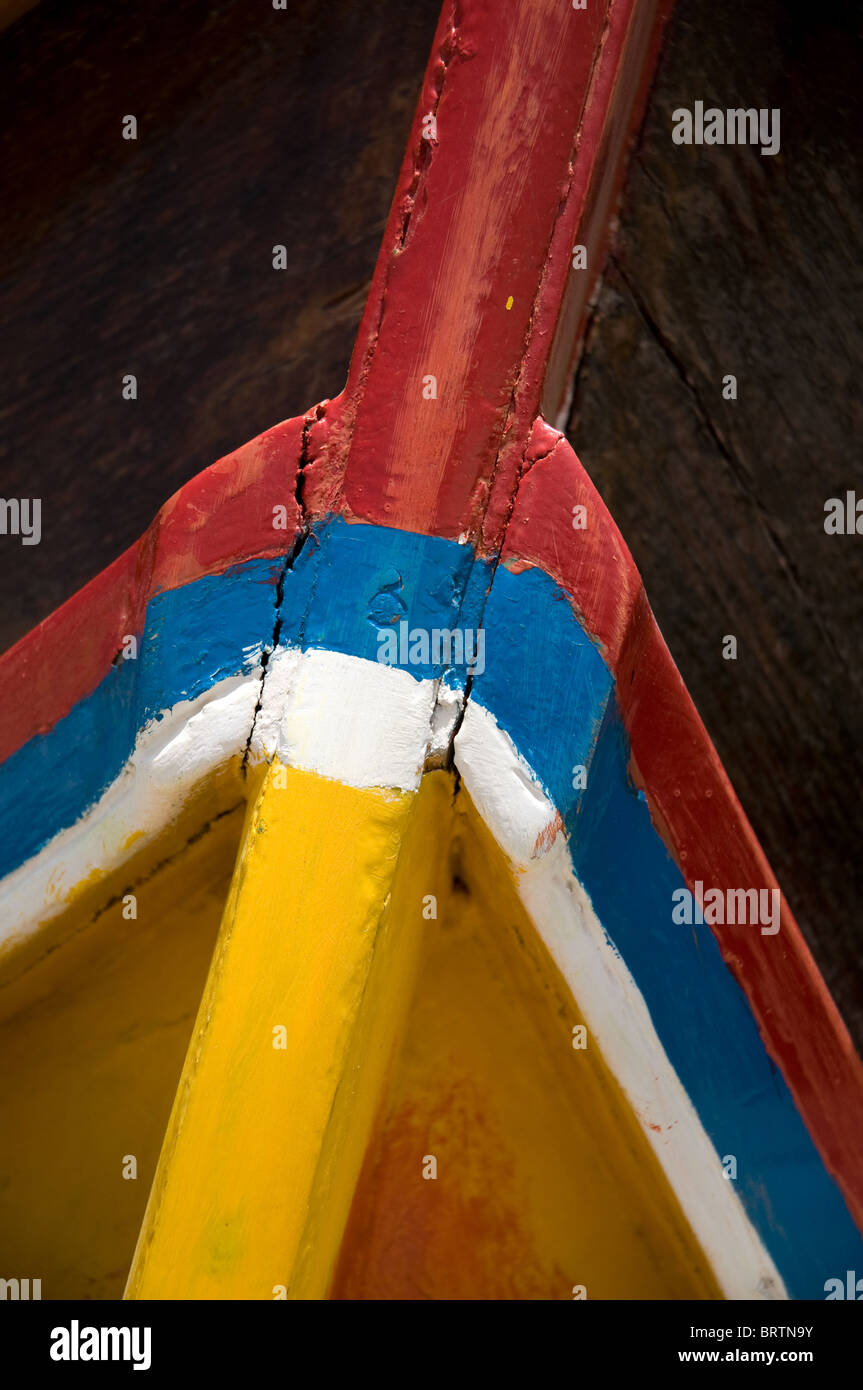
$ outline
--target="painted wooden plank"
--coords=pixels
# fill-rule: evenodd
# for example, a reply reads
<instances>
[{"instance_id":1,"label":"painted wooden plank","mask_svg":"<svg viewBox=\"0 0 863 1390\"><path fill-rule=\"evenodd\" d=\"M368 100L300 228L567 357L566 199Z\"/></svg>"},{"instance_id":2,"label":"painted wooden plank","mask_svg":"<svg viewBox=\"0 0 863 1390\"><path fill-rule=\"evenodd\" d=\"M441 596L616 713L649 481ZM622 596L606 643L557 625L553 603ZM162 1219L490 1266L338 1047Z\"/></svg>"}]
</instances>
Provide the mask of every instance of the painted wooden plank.
<instances>
[{"instance_id":1,"label":"painted wooden plank","mask_svg":"<svg viewBox=\"0 0 863 1390\"><path fill-rule=\"evenodd\" d=\"M318 1298L326 1296L389 1056L407 1006L422 919L415 884L427 879L430 785L419 799L372 789L361 791L284 766L276 759L251 810L217 947L164 1145L126 1294L135 1298Z\"/></svg>"},{"instance_id":2,"label":"painted wooden plank","mask_svg":"<svg viewBox=\"0 0 863 1390\"><path fill-rule=\"evenodd\" d=\"M538 420L531 441L532 466L520 488L503 553L503 563L512 568L531 562L556 579L600 644L613 673L632 752L631 771L690 888L701 882L705 893L713 887L778 890L778 886L653 619L638 573L617 528L566 440ZM727 965L748 997L769 1053L782 1071L830 1172L835 1176L859 1225L863 1216L863 1160L858 1139L863 1127L863 1066L785 900L781 898L781 930L767 938L749 926L717 925L713 931ZM573 531L573 508L585 507L586 528Z\"/></svg>"},{"instance_id":3,"label":"painted wooden plank","mask_svg":"<svg viewBox=\"0 0 863 1390\"><path fill-rule=\"evenodd\" d=\"M479 539L494 476L504 467L497 513L486 542L495 549L518 469L501 463L501 453L520 458L540 400L577 232L591 238L589 280L599 271L604 243L599 233L620 180L626 137L640 109L667 6L630 0L599 0L580 10L549 0L502 6L481 0L443 12L344 394L327 405L327 429L312 456L305 484L309 509L319 514L339 505L348 515L417 531Z\"/></svg>"}]
</instances>

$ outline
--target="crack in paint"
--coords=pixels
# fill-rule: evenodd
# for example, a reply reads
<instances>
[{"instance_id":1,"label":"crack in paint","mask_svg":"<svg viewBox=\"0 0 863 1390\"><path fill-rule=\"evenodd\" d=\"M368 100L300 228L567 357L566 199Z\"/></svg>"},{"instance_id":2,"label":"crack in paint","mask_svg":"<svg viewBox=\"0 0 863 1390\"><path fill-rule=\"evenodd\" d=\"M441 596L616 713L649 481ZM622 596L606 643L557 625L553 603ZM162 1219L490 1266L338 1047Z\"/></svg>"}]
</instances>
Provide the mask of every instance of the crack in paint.
<instances>
[{"instance_id":1,"label":"crack in paint","mask_svg":"<svg viewBox=\"0 0 863 1390\"><path fill-rule=\"evenodd\" d=\"M404 196L404 208L401 230L393 253L398 254L405 248L409 229L412 222L423 174L427 171L432 161L436 139L426 138L421 132L419 148L415 156L413 174ZM439 48L438 66L431 110L424 114L436 119L451 61L458 53L458 40L459 20L457 0L453 0L449 32Z\"/></svg>"},{"instance_id":2,"label":"crack in paint","mask_svg":"<svg viewBox=\"0 0 863 1390\"><path fill-rule=\"evenodd\" d=\"M550 269L550 255L558 227L572 196L576 161L586 113L590 100L592 83L607 36L611 20L609 7L595 55L567 166L566 181L546 244L542 269L523 337L523 350L498 439L498 444L483 504L477 517L477 535L481 540L484 523L490 507L513 425L519 427L520 404L519 393L523 383L537 316L542 308ZM561 431L549 449L528 463L527 458L533 426L542 416L538 415L528 429L502 521L496 551L491 560L491 573L481 606L478 625L481 625L523 478L534 464L549 456L565 436ZM472 690L473 676L468 672L461 709L456 717L443 760L443 766L453 771L456 780L455 797L460 790L461 780L454 759L454 742L463 722ZM459 614L473 571L472 564L461 595ZM433 727L438 701L436 692L430 727ZM578 367L584 358L584 339L583 335ZM598 286L595 295L598 304Z\"/></svg>"},{"instance_id":3,"label":"crack in paint","mask_svg":"<svg viewBox=\"0 0 863 1390\"><path fill-rule=\"evenodd\" d=\"M246 777L253 738L262 706L270 659L278 649L284 619L283 608L286 578L297 562L312 534L311 524L305 501L305 470L311 459L311 432L314 425L326 416L326 404L320 403L303 417L300 454L296 466L294 497L300 516L300 523L292 547L287 553L279 571L275 591L273 627L269 643L262 651L260 683L258 695L242 757L242 776Z\"/></svg>"},{"instance_id":4,"label":"crack in paint","mask_svg":"<svg viewBox=\"0 0 863 1390\"><path fill-rule=\"evenodd\" d=\"M514 512L521 484L525 476L535 464L550 456L565 438L560 432L556 432L556 437L548 449L528 463L526 458L530 445L530 434L525 444L513 491L501 530L499 549L490 561L489 580L482 598L477 627L481 629L489 597L499 566L508 528ZM454 775L454 800L461 790L461 777L455 762L454 744L456 738L462 726L472 692L474 676L469 670L466 675L463 699L447 742L447 746L439 765ZM430 721L430 732L434 727L434 721L438 706L438 692L448 670L454 669L451 663L438 680ZM458 612L460 617L464 599L470 588L470 580L478 560L475 555L461 593Z\"/></svg>"},{"instance_id":5,"label":"crack in paint","mask_svg":"<svg viewBox=\"0 0 863 1390\"><path fill-rule=\"evenodd\" d=\"M523 339L523 348L500 435L487 493L486 502L480 513L480 535L500 471L502 457L506 450L508 436L514 424L517 430L522 424L519 418L524 412L520 407L519 396L528 362L536 319L543 306L550 272L551 251L559 225L566 212L573 190L577 158L586 117L593 93L593 85L610 29L612 5L606 7L602 31L595 49L585 90L585 97L578 118L566 170L565 182L544 250L543 262ZM524 470L524 450L521 461L522 466L514 481L508 516L511 516L515 498ZM547 350L542 372L543 381L549 365L549 351ZM526 434L529 441L533 420ZM557 318L551 328L556 331Z\"/></svg>"},{"instance_id":6,"label":"crack in paint","mask_svg":"<svg viewBox=\"0 0 863 1390\"><path fill-rule=\"evenodd\" d=\"M367 381L380 336L387 307L391 275L398 258L406 248L408 234L422 185L434 158L434 142L426 139L420 130L419 143L414 155L411 177L402 198L402 219L387 261L380 290L376 323L372 329L355 377L352 365L349 381L349 396L345 403L345 413L341 438L334 452L334 464L344 472L351 448L354 425L364 396ZM453 0L449 29L438 50L437 77L431 114L436 117L442 97L450 64L459 51L458 42L460 21L459 0Z\"/></svg>"}]
</instances>

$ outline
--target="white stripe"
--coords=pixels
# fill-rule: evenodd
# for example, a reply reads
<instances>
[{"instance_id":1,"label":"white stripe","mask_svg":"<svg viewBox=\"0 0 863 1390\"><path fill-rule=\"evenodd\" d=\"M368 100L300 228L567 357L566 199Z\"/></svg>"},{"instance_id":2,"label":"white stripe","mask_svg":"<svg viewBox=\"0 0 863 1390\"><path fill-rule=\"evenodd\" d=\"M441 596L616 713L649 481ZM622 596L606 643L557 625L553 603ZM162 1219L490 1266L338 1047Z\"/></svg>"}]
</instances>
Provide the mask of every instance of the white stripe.
<instances>
[{"instance_id":1,"label":"white stripe","mask_svg":"<svg viewBox=\"0 0 863 1390\"><path fill-rule=\"evenodd\" d=\"M194 701L180 702L140 731L130 760L96 804L73 825L58 834L34 856L0 882L0 946L21 942L65 909L78 883L117 868L163 832L180 811L184 802L208 775L245 747L260 687L260 679L253 674L223 679Z\"/></svg>"},{"instance_id":2,"label":"white stripe","mask_svg":"<svg viewBox=\"0 0 863 1390\"><path fill-rule=\"evenodd\" d=\"M552 835L558 820L556 809L490 712L470 701L455 746L455 760L465 786L482 817L511 862L518 892L531 918L566 981L605 1060L626 1095L727 1299L775 1299L788 1297L783 1281L748 1217L731 1181L724 1178L719 1158L656 1033L643 997L619 953L611 946L587 894L574 873L565 834ZM522 814L521 827L512 810L516 805ZM526 773L533 780L529 792L524 785Z\"/></svg>"},{"instance_id":3,"label":"white stripe","mask_svg":"<svg viewBox=\"0 0 863 1390\"><path fill-rule=\"evenodd\" d=\"M461 700L435 680L416 680L409 671L327 650L289 650L277 652L269 661L262 702L251 745L255 756L271 758L276 751L282 762L358 788L387 787L402 790L417 790L428 754L446 746Z\"/></svg>"},{"instance_id":4,"label":"white stripe","mask_svg":"<svg viewBox=\"0 0 863 1390\"><path fill-rule=\"evenodd\" d=\"M406 671L324 650L284 649L269 658L262 694L260 664L246 673L220 681L195 700L179 702L140 730L133 753L118 777L88 812L0 882L0 946L21 942L66 909L78 883L116 869L163 832L201 781L246 748L257 702L262 695L249 749L253 762L279 755L285 763L359 788L376 786L416 790L427 755L447 746L461 699L430 680L417 681Z\"/></svg>"}]
</instances>

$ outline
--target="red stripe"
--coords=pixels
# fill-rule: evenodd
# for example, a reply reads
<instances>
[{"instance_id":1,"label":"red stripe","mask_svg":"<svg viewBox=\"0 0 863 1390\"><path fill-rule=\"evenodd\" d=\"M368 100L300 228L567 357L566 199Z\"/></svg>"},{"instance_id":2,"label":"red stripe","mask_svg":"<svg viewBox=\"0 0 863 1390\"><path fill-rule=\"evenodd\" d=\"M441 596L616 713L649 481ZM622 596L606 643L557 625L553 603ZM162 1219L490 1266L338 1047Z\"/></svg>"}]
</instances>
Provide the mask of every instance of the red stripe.
<instances>
[{"instance_id":1,"label":"red stripe","mask_svg":"<svg viewBox=\"0 0 863 1390\"><path fill-rule=\"evenodd\" d=\"M32 737L48 730L103 680L127 635L140 635L148 602L159 591L174 588L252 557L277 556L291 546L301 518L294 491L302 448L303 418L278 424L198 475L171 497L139 541L0 658L0 706L5 712L0 731L0 762L7 758ZM278 504L287 507L287 530L273 529L273 508Z\"/></svg>"},{"instance_id":2,"label":"red stripe","mask_svg":"<svg viewBox=\"0 0 863 1390\"><path fill-rule=\"evenodd\" d=\"M645 793L655 827L669 847L688 885L725 888L777 888L775 879L657 627L636 568L615 523L566 440L540 420L535 423L527 458L534 461L521 484L501 557L508 566L537 565L566 590L582 623L599 642L615 678L617 695L631 747L633 780ZM713 928L723 958L746 995L768 1052L780 1068L823 1161L840 1186L856 1223L863 1229L863 1066L789 908L782 898L781 928L776 936L762 936L749 926ZM588 529L573 530L573 506L587 507Z\"/></svg>"}]
</instances>

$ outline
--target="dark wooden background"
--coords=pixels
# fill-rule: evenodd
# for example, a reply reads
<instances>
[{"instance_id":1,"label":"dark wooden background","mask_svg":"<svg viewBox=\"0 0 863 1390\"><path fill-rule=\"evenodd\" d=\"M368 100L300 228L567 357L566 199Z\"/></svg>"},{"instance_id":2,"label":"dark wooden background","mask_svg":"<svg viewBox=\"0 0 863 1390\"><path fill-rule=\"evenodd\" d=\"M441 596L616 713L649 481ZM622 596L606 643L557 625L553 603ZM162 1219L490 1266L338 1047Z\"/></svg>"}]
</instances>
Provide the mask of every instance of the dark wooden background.
<instances>
[{"instance_id":1,"label":"dark wooden background","mask_svg":"<svg viewBox=\"0 0 863 1390\"><path fill-rule=\"evenodd\" d=\"M824 499L863 485L860 456L863 349L860 7L758 0L679 0L622 204L619 228L576 382L567 432L629 542L669 646L858 1044L863 1049L863 861L859 804L863 773L863 675L858 655L863 614L863 538L824 535ZM3 188L0 204L0 309L4 326L0 383L0 495L43 498L43 541L37 548L0 537L0 648L10 645L132 542L175 487L253 434L341 389L437 16L439 0L294 0L280 12L266 0L44 1L0 34ZM769 159L748 148L681 148L670 142L671 110L694 103L781 108L782 153ZM287 244L289 270L273 272L271 246ZM139 400L121 400L123 374L138 376ZM721 377L738 376L739 400L722 401ZM139 140L121 140L123 115L138 116ZM737 635L738 661L722 660L722 637Z\"/></svg>"}]
</instances>

